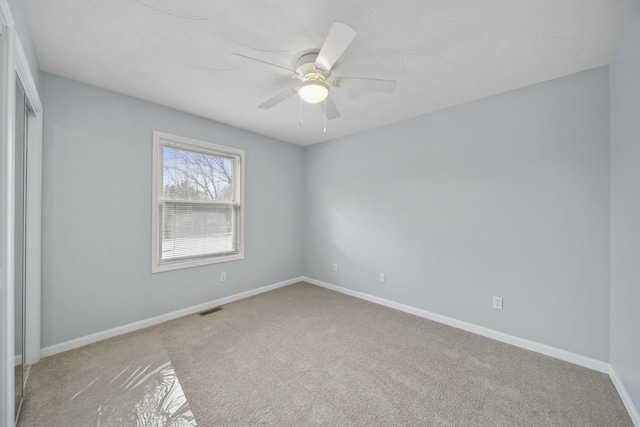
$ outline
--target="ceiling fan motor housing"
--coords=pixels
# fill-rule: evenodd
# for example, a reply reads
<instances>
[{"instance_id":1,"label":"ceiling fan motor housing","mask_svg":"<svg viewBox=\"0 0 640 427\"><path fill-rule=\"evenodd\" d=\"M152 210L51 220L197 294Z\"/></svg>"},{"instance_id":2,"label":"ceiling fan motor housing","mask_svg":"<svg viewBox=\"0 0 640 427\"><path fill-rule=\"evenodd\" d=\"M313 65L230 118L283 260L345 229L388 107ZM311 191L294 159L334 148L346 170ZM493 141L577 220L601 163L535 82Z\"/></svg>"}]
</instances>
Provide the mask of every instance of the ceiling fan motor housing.
<instances>
[{"instance_id":1,"label":"ceiling fan motor housing","mask_svg":"<svg viewBox=\"0 0 640 427\"><path fill-rule=\"evenodd\" d=\"M315 64L318 53L308 53L303 55L297 60L296 65L296 70L299 75L305 77L320 76L324 77L321 80L328 76L329 73L323 70L320 70L315 67Z\"/></svg>"}]
</instances>

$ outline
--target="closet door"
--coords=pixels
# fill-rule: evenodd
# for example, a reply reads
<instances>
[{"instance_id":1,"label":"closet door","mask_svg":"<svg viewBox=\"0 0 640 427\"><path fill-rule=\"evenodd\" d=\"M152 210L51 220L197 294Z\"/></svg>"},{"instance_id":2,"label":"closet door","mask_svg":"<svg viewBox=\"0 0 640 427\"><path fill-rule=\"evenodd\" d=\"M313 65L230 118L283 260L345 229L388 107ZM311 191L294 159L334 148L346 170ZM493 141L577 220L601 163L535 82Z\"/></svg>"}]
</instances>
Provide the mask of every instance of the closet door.
<instances>
[{"instance_id":1,"label":"closet door","mask_svg":"<svg viewBox=\"0 0 640 427\"><path fill-rule=\"evenodd\" d=\"M15 354L15 419L17 420L24 397L26 374L25 370L26 314L26 221L26 170L27 158L26 154L27 124L28 111L25 92L18 78L16 80L15 141L15 193L14 270L14 310L15 340L14 344Z\"/></svg>"}]
</instances>

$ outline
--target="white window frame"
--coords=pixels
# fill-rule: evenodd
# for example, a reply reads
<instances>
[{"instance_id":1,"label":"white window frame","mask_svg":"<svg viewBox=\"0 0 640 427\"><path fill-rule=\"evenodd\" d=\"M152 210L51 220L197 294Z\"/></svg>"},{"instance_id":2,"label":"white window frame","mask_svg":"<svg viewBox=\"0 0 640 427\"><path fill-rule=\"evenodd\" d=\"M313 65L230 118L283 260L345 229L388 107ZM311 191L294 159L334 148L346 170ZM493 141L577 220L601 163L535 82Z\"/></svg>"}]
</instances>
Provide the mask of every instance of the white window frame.
<instances>
[{"instance_id":1,"label":"white window frame","mask_svg":"<svg viewBox=\"0 0 640 427\"><path fill-rule=\"evenodd\" d=\"M245 200L244 199L245 154L244 150L157 131L153 131L152 195L152 258L151 267L152 273L168 271L244 259ZM160 193L162 189L163 171L162 146L170 146L180 149L209 152L213 155L218 154L224 154L239 156L239 171L234 171L234 182L236 193L240 195L240 206L238 238L238 253L190 259L185 259L168 262L161 262L160 257Z\"/></svg>"}]
</instances>

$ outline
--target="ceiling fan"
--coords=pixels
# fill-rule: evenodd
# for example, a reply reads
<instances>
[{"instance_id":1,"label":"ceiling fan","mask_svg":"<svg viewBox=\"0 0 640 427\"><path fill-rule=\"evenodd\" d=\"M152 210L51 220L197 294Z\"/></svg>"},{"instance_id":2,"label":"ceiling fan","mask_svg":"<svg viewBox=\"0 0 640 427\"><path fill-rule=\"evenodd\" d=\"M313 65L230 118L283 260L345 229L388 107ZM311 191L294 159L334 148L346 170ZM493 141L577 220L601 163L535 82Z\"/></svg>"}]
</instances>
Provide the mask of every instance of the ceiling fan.
<instances>
[{"instance_id":1,"label":"ceiling fan","mask_svg":"<svg viewBox=\"0 0 640 427\"><path fill-rule=\"evenodd\" d=\"M325 117L330 120L340 117L340 113L329 95L330 87L343 88L357 90L366 90L387 93L392 93L397 85L397 81L352 77L331 77L332 68L356 36L357 32L347 24L335 21L324 43L318 52L307 53L298 58L295 70L290 69L239 54L232 54L231 57L281 75L301 80L301 83L276 95L258 106L262 109L269 109L297 93L304 102L322 105L325 112Z\"/></svg>"}]
</instances>

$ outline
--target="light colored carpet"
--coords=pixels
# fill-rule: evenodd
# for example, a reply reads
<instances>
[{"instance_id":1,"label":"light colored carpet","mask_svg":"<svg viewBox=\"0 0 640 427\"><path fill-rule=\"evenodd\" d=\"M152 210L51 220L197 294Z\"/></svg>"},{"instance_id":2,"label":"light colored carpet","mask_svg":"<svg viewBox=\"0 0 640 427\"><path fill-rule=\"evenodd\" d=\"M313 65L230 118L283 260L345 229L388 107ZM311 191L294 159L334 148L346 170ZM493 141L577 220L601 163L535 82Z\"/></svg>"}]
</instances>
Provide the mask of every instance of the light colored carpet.
<instances>
[{"instance_id":1,"label":"light colored carpet","mask_svg":"<svg viewBox=\"0 0 640 427\"><path fill-rule=\"evenodd\" d=\"M101 371L106 379L128 366L144 366L150 357L157 364L171 361L197 426L629 426L633 424L607 375L304 283L300 283L223 306L223 310L204 317L193 315L42 360L32 368L21 426L93 426L102 404L123 398L114 397L113 387L89 387L71 402L70 396L86 387ZM123 419L122 425L180 425L176 424L135 424ZM100 360L92 362L87 352Z\"/></svg>"}]
</instances>

